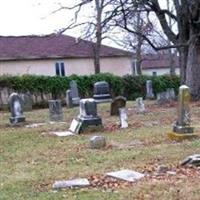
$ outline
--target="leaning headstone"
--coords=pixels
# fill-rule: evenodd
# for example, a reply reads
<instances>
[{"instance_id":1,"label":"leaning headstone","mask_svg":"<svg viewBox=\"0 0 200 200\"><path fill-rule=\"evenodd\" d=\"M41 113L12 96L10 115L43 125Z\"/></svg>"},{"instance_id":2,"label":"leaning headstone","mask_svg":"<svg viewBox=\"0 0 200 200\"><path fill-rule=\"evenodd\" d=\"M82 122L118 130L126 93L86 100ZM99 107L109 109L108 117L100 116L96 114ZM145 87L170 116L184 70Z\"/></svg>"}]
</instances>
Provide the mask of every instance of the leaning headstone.
<instances>
[{"instance_id":1,"label":"leaning headstone","mask_svg":"<svg viewBox=\"0 0 200 200\"><path fill-rule=\"evenodd\" d=\"M32 110L33 102L32 98L30 93L24 93L26 94L21 94L20 96L22 100L22 106L24 111L31 111Z\"/></svg>"},{"instance_id":2,"label":"leaning headstone","mask_svg":"<svg viewBox=\"0 0 200 200\"><path fill-rule=\"evenodd\" d=\"M119 97L114 98L111 103L110 115L112 116L113 115L117 115L118 117L119 113L119 108L124 108L126 105L126 98L122 96L117 96Z\"/></svg>"},{"instance_id":3,"label":"leaning headstone","mask_svg":"<svg viewBox=\"0 0 200 200\"><path fill-rule=\"evenodd\" d=\"M9 97L8 101L11 114L10 120L11 124L16 124L21 122L25 122L25 117L23 116L22 101L20 97L17 93L12 93Z\"/></svg>"},{"instance_id":4,"label":"leaning headstone","mask_svg":"<svg viewBox=\"0 0 200 200\"><path fill-rule=\"evenodd\" d=\"M72 108L73 106L72 97L71 90L67 90L66 93L66 105L68 108Z\"/></svg>"},{"instance_id":5,"label":"leaning headstone","mask_svg":"<svg viewBox=\"0 0 200 200\"><path fill-rule=\"evenodd\" d=\"M106 145L106 141L105 137L100 135L95 135L97 136L92 136L90 139L90 148L95 149L100 149L105 147Z\"/></svg>"},{"instance_id":6,"label":"leaning headstone","mask_svg":"<svg viewBox=\"0 0 200 200\"><path fill-rule=\"evenodd\" d=\"M147 80L146 83L146 99L154 99L154 95L153 90L152 81L151 80Z\"/></svg>"},{"instance_id":7,"label":"leaning headstone","mask_svg":"<svg viewBox=\"0 0 200 200\"><path fill-rule=\"evenodd\" d=\"M63 114L62 109L61 100L50 100L48 101L49 105L49 117L50 121L63 121Z\"/></svg>"},{"instance_id":8,"label":"leaning headstone","mask_svg":"<svg viewBox=\"0 0 200 200\"><path fill-rule=\"evenodd\" d=\"M76 81L72 80L70 83L70 87L72 100L72 104L75 106L78 106L80 101L79 92L78 94L78 89Z\"/></svg>"},{"instance_id":9,"label":"leaning headstone","mask_svg":"<svg viewBox=\"0 0 200 200\"><path fill-rule=\"evenodd\" d=\"M128 124L127 120L128 120L126 109L127 108L120 108L119 111L120 122L121 128L128 128Z\"/></svg>"},{"instance_id":10,"label":"leaning headstone","mask_svg":"<svg viewBox=\"0 0 200 200\"><path fill-rule=\"evenodd\" d=\"M124 169L126 170L122 170L113 172L106 173L107 176L111 176L111 177L119 179L130 182L135 182L135 181L140 179L144 177L144 174L131 170L130 170Z\"/></svg>"},{"instance_id":11,"label":"leaning headstone","mask_svg":"<svg viewBox=\"0 0 200 200\"><path fill-rule=\"evenodd\" d=\"M189 87L185 85L183 85L179 87L178 107L178 117L176 122L173 127L173 132L169 133L168 134L169 138L177 140L179 140L196 137L196 136L197 135L193 134L194 128L190 126L190 120L191 122L190 115L189 104L190 100L190 96Z\"/></svg>"},{"instance_id":12,"label":"leaning headstone","mask_svg":"<svg viewBox=\"0 0 200 200\"><path fill-rule=\"evenodd\" d=\"M81 99L79 107L80 110L78 118L73 120L74 122L74 123L73 127L71 126L70 130L73 132L75 132L71 129L75 128L73 129L78 133L86 131L89 127L91 131L92 130L98 130L102 128L102 122L101 118L97 115L97 106L95 100L91 98L87 99Z\"/></svg>"},{"instance_id":13,"label":"leaning headstone","mask_svg":"<svg viewBox=\"0 0 200 200\"><path fill-rule=\"evenodd\" d=\"M89 179L83 178L78 178L80 179L65 180L55 181L52 187L54 189L61 189L66 188L81 187L85 187L90 185L89 181L87 180Z\"/></svg>"},{"instance_id":14,"label":"leaning headstone","mask_svg":"<svg viewBox=\"0 0 200 200\"><path fill-rule=\"evenodd\" d=\"M94 85L93 97L97 103L106 102L110 102L112 99L111 98L109 84L105 81L98 81L100 82L96 82Z\"/></svg>"},{"instance_id":15,"label":"leaning headstone","mask_svg":"<svg viewBox=\"0 0 200 200\"><path fill-rule=\"evenodd\" d=\"M189 156L186 158L181 162L181 166L200 166L200 154L195 154L190 156Z\"/></svg>"},{"instance_id":16,"label":"leaning headstone","mask_svg":"<svg viewBox=\"0 0 200 200\"><path fill-rule=\"evenodd\" d=\"M143 100L143 98L141 97L137 98L136 101L137 109L138 113L145 113L145 106Z\"/></svg>"}]
</instances>

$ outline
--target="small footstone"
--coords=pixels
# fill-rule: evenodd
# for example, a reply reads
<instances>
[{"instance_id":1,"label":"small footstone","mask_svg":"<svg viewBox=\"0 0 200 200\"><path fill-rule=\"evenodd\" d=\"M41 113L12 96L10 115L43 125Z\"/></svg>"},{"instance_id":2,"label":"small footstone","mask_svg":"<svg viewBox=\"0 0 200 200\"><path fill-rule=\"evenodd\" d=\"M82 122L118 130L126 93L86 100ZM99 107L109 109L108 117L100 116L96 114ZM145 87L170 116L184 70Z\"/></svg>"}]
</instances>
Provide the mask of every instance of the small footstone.
<instances>
[{"instance_id":1,"label":"small footstone","mask_svg":"<svg viewBox=\"0 0 200 200\"><path fill-rule=\"evenodd\" d=\"M129 170L125 169L127 170L123 170L112 172L110 172L105 175L110 176L111 176L111 177L123 180L130 182L133 182L140 179L144 177L144 174L142 174L138 172L130 170Z\"/></svg>"},{"instance_id":2,"label":"small footstone","mask_svg":"<svg viewBox=\"0 0 200 200\"><path fill-rule=\"evenodd\" d=\"M181 165L184 166L200 166L200 154L195 154L190 156L189 156L181 162Z\"/></svg>"},{"instance_id":3,"label":"small footstone","mask_svg":"<svg viewBox=\"0 0 200 200\"><path fill-rule=\"evenodd\" d=\"M89 179L84 178L81 178L77 179L67 180L55 181L52 187L54 189L70 188L77 187L85 187L90 185L89 181L87 180Z\"/></svg>"},{"instance_id":4,"label":"small footstone","mask_svg":"<svg viewBox=\"0 0 200 200\"><path fill-rule=\"evenodd\" d=\"M106 145L106 140L104 136L97 135L99 136L92 136L90 139L90 148L95 149L100 149L105 147Z\"/></svg>"},{"instance_id":5,"label":"small footstone","mask_svg":"<svg viewBox=\"0 0 200 200\"><path fill-rule=\"evenodd\" d=\"M50 132L51 134L61 137L67 136L71 136L74 135L72 132L68 131L61 131L59 132Z\"/></svg>"}]
</instances>

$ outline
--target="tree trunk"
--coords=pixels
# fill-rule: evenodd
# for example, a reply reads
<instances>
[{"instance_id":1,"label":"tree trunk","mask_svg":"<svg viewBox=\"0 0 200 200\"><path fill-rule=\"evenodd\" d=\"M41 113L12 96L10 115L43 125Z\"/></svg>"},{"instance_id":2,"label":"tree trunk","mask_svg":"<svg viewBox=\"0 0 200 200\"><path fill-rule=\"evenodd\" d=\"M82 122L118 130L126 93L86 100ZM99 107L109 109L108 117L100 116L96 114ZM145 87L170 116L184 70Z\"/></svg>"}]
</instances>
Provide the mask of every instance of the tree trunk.
<instances>
[{"instance_id":1,"label":"tree trunk","mask_svg":"<svg viewBox=\"0 0 200 200\"><path fill-rule=\"evenodd\" d=\"M180 55L179 60L180 72L181 84L185 84L186 80L186 71L187 63L188 51L188 47L182 47L180 48L179 49L179 53Z\"/></svg>"},{"instance_id":2,"label":"tree trunk","mask_svg":"<svg viewBox=\"0 0 200 200\"><path fill-rule=\"evenodd\" d=\"M186 79L186 85L189 86L191 95L193 100L199 100L200 98L200 39L198 39L196 38L189 46L187 62Z\"/></svg>"}]
</instances>

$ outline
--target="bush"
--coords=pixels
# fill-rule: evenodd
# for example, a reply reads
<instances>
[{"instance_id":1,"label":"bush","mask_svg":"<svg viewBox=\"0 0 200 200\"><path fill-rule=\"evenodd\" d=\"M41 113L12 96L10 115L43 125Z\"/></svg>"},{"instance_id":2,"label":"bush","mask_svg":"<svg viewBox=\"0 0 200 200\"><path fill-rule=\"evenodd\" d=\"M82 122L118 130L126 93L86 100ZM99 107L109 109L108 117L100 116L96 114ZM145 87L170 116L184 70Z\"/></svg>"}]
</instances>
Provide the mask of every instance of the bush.
<instances>
[{"instance_id":1,"label":"bush","mask_svg":"<svg viewBox=\"0 0 200 200\"><path fill-rule=\"evenodd\" d=\"M133 100L140 96L145 96L145 86L146 80L152 80L153 84L154 91L155 93L159 92L164 91L168 88L174 88L177 93L180 82L179 76L153 76L155 77L149 76L135 76L127 75L123 77L116 76L112 74L106 73L101 73L101 74L82 76L72 75L67 77L52 76L54 77L48 76L37 76L33 75L13 76L0 76L0 88L7 87L19 92L26 92L28 91L33 94L36 93L46 94L51 93L54 98L58 98L62 95L65 95L65 91L69 88L69 82L74 79L78 85L80 95L82 98L91 97L93 92L93 84L98 81L102 81L103 80L108 82L110 86L112 95L115 96L122 95L126 96L128 100Z\"/></svg>"}]
</instances>

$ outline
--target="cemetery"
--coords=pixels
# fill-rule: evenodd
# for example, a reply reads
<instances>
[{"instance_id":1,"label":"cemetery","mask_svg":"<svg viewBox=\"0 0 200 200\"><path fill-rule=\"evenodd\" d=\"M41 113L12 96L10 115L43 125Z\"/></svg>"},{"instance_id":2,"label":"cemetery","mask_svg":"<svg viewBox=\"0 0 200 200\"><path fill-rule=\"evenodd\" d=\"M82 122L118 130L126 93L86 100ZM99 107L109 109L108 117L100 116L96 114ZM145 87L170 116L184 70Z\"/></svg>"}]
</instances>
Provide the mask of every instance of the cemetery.
<instances>
[{"instance_id":1,"label":"cemetery","mask_svg":"<svg viewBox=\"0 0 200 200\"><path fill-rule=\"evenodd\" d=\"M0 110L0 179L1 186L0 199L35 199L39 200L46 199L122 199L194 199L198 200L200 196L200 105L200 101L191 101L189 86L181 85L178 90L171 87L157 93L152 81L147 78L144 85L145 91L143 95L131 100L130 96L112 95L110 85L106 80L99 80L94 83L91 96L81 98L80 87L76 81L72 80L66 90L66 102L63 104L60 98L49 99L47 108L25 109L24 104L25 100L16 92L11 92L8 99L9 110Z\"/></svg>"}]
</instances>

